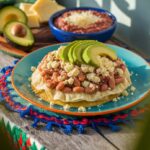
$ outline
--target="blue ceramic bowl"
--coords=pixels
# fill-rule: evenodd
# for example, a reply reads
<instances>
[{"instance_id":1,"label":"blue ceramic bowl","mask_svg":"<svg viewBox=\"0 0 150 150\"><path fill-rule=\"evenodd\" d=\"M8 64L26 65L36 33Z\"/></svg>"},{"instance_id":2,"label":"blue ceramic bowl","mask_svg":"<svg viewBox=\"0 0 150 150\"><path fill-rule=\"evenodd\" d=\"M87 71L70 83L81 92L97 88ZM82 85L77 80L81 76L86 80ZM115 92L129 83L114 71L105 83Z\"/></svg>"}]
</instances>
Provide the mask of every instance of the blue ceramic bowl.
<instances>
[{"instance_id":1,"label":"blue ceramic bowl","mask_svg":"<svg viewBox=\"0 0 150 150\"><path fill-rule=\"evenodd\" d=\"M84 7L80 7L78 8L70 8L60 11L57 12L50 17L49 24L50 29L52 33L56 38L58 40L62 42L69 42L79 39L88 39L97 40L103 42L108 41L106 40L110 39L114 32L116 28L117 23L116 18L115 16L108 11L101 8ZM65 12L69 11L71 10L94 10L100 12L106 13L112 18L113 22L112 26L109 27L109 28L102 31L90 33L81 34L77 33L69 32L62 30L58 28L54 25L54 20Z\"/></svg>"}]
</instances>

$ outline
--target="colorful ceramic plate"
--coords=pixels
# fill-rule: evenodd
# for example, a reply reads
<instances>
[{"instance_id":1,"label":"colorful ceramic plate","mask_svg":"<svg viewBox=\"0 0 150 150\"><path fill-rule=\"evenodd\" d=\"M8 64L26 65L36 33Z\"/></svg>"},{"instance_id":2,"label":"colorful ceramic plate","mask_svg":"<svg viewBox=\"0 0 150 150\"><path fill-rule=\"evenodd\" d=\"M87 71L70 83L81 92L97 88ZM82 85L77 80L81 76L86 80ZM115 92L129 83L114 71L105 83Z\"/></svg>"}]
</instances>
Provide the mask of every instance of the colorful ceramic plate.
<instances>
[{"instance_id":1,"label":"colorful ceramic plate","mask_svg":"<svg viewBox=\"0 0 150 150\"><path fill-rule=\"evenodd\" d=\"M136 87L136 91L135 91L134 95L130 94L126 97L121 97L119 101L113 102L108 102L102 105L86 108L86 112L78 112L78 108L72 108L68 111L64 111L62 106L56 105L53 106L53 108L50 107L48 102L43 101L39 100L38 96L35 95L30 86L30 82L28 80L32 73L30 68L32 67L30 66L37 66L38 64L47 53L51 51L55 50L61 45L66 45L64 44L56 44L56 45L45 47L33 52L19 61L14 69L13 68L12 76L11 81L12 79L12 84L17 93L24 99L28 101L32 104L45 110L47 110L58 113L71 115L82 116L93 116L107 114L115 112L122 110L127 109L137 104L143 100L150 92L150 67L146 61L143 58L136 54L130 51L120 47L112 45L107 45L116 51L117 55L125 61L129 69L133 74L131 78L134 86Z\"/></svg>"}]
</instances>

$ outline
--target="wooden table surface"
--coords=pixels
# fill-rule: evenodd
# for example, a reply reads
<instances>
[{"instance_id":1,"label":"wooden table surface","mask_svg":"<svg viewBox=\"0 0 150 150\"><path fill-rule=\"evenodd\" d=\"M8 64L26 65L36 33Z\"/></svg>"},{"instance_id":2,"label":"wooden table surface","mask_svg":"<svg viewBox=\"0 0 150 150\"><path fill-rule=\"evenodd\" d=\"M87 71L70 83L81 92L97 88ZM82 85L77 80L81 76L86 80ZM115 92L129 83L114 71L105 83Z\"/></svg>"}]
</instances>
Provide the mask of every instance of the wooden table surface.
<instances>
[{"instance_id":1,"label":"wooden table surface","mask_svg":"<svg viewBox=\"0 0 150 150\"><path fill-rule=\"evenodd\" d=\"M74 131L70 136L66 135L59 130L59 132L56 128L53 132L43 131L41 130L43 125L41 123L37 130L31 127L29 131L25 131L28 133L36 139L49 150L128 150L132 149L132 144L138 136L138 133L134 132L134 128L126 125L120 125L122 126L122 130L118 132L112 132L110 129L103 127L100 128L101 133L98 133L90 128L86 129L86 134L82 135L80 135ZM0 114L2 113L6 115L12 122L18 125L23 128L25 124L31 124L31 120L21 119L18 114L14 113L15 112L10 112L7 110L2 106L0 106ZM0 53L0 69L5 66L10 65L13 63L14 58L5 54L1 52Z\"/></svg>"}]
</instances>

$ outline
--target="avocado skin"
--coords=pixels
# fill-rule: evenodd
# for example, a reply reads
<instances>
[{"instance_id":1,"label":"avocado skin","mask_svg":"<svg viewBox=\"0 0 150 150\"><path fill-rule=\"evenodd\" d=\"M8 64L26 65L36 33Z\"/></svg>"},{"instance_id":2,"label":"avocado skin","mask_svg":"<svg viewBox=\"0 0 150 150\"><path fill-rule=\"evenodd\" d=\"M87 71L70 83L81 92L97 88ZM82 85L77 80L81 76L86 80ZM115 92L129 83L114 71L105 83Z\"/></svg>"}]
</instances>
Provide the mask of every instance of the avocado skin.
<instances>
[{"instance_id":1,"label":"avocado skin","mask_svg":"<svg viewBox=\"0 0 150 150\"><path fill-rule=\"evenodd\" d=\"M4 1L6 2L2 1L4 2L0 2L0 9L4 7L14 5L16 3L13 1Z\"/></svg>"},{"instance_id":2,"label":"avocado skin","mask_svg":"<svg viewBox=\"0 0 150 150\"><path fill-rule=\"evenodd\" d=\"M0 15L2 12L2 14L6 11L10 10L13 11L10 9L16 9L19 13L20 11L23 16L24 20L25 21L20 21L23 22L25 24L27 24L28 20L27 16L26 16L25 12L15 6L9 5L7 7L7 5L4 7L0 8ZM19 23L19 19L17 20L11 20L7 21L3 27L1 28L3 28L10 22L14 21L18 21ZM3 34L3 30L5 29L1 29L0 27L0 35ZM3 20L4 22L6 21L4 20Z\"/></svg>"},{"instance_id":3,"label":"avocado skin","mask_svg":"<svg viewBox=\"0 0 150 150\"><path fill-rule=\"evenodd\" d=\"M4 33L4 36L8 43L14 47L18 49L22 50L26 52L30 52L32 48L33 48L35 44L31 45L32 46L27 46L27 47L19 45L13 42L6 37Z\"/></svg>"},{"instance_id":4,"label":"avocado skin","mask_svg":"<svg viewBox=\"0 0 150 150\"><path fill-rule=\"evenodd\" d=\"M13 22L10 22L5 25L3 35L5 39L6 39L8 43L14 47L16 47L18 49L22 50L26 52L30 52L33 47L35 43L35 38L32 33L28 26L25 24L21 22L15 21L11 21ZM11 32L7 29L9 29L9 24L11 28L11 25L15 25L16 24L21 24L25 26L25 29L26 27L28 31L29 30L31 34L30 34L32 37L33 41L32 45L27 45L29 46L22 45L18 42L13 41L13 40L15 37L16 36L12 37L7 35L9 34L6 33Z\"/></svg>"}]
</instances>

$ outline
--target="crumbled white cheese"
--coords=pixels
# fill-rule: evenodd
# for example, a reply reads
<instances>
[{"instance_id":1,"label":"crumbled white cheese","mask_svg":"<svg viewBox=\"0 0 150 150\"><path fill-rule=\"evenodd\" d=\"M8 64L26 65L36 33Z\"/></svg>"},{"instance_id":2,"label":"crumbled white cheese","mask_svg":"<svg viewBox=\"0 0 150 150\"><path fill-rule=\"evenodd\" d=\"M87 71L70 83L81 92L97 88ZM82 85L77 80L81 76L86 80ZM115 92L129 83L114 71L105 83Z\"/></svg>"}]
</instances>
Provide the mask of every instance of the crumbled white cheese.
<instances>
[{"instance_id":1,"label":"crumbled white cheese","mask_svg":"<svg viewBox=\"0 0 150 150\"><path fill-rule=\"evenodd\" d=\"M86 108L82 106L81 105L78 109L79 112L86 112Z\"/></svg>"},{"instance_id":2,"label":"crumbled white cheese","mask_svg":"<svg viewBox=\"0 0 150 150\"><path fill-rule=\"evenodd\" d=\"M130 88L132 92L133 92L137 89L133 86L130 87L132 88Z\"/></svg>"},{"instance_id":3,"label":"crumbled white cheese","mask_svg":"<svg viewBox=\"0 0 150 150\"><path fill-rule=\"evenodd\" d=\"M47 68L50 69L51 67L51 62L50 60L47 64Z\"/></svg>"},{"instance_id":4,"label":"crumbled white cheese","mask_svg":"<svg viewBox=\"0 0 150 150\"><path fill-rule=\"evenodd\" d=\"M89 72L89 66L84 64L81 65L81 70L85 73Z\"/></svg>"},{"instance_id":5,"label":"crumbled white cheese","mask_svg":"<svg viewBox=\"0 0 150 150\"><path fill-rule=\"evenodd\" d=\"M54 105L54 103L52 102L50 102L50 107L53 107Z\"/></svg>"},{"instance_id":6,"label":"crumbled white cheese","mask_svg":"<svg viewBox=\"0 0 150 150\"><path fill-rule=\"evenodd\" d=\"M49 61L53 60L53 57L50 52L47 57L48 62Z\"/></svg>"},{"instance_id":7,"label":"crumbled white cheese","mask_svg":"<svg viewBox=\"0 0 150 150\"><path fill-rule=\"evenodd\" d=\"M88 73L86 76L88 80L96 83L100 82L100 77L96 76L96 74L94 73Z\"/></svg>"},{"instance_id":8,"label":"crumbled white cheese","mask_svg":"<svg viewBox=\"0 0 150 150\"><path fill-rule=\"evenodd\" d=\"M96 87L95 84L91 83L89 85L90 88Z\"/></svg>"},{"instance_id":9,"label":"crumbled white cheese","mask_svg":"<svg viewBox=\"0 0 150 150\"><path fill-rule=\"evenodd\" d=\"M71 71L73 68L74 67L73 64L71 64L67 63L64 67L64 70L67 72Z\"/></svg>"},{"instance_id":10,"label":"crumbled white cheese","mask_svg":"<svg viewBox=\"0 0 150 150\"><path fill-rule=\"evenodd\" d=\"M74 77L79 75L80 72L78 68L74 68L74 69L70 71L67 75L70 77Z\"/></svg>"},{"instance_id":11,"label":"crumbled white cheese","mask_svg":"<svg viewBox=\"0 0 150 150\"><path fill-rule=\"evenodd\" d=\"M61 76L59 76L58 79L60 81L66 80L64 79L67 78L63 75Z\"/></svg>"},{"instance_id":12,"label":"crumbled white cheese","mask_svg":"<svg viewBox=\"0 0 150 150\"><path fill-rule=\"evenodd\" d=\"M46 63L44 63L40 66L43 70L47 69L47 67Z\"/></svg>"},{"instance_id":13,"label":"crumbled white cheese","mask_svg":"<svg viewBox=\"0 0 150 150\"><path fill-rule=\"evenodd\" d=\"M131 95L134 95L133 91L132 93L131 91Z\"/></svg>"},{"instance_id":14,"label":"crumbled white cheese","mask_svg":"<svg viewBox=\"0 0 150 150\"><path fill-rule=\"evenodd\" d=\"M70 105L66 104L67 105L63 105L65 106L63 107L65 111L68 111L70 109Z\"/></svg>"},{"instance_id":15,"label":"crumbled white cheese","mask_svg":"<svg viewBox=\"0 0 150 150\"><path fill-rule=\"evenodd\" d=\"M113 101L116 102L117 100L117 98L114 98Z\"/></svg>"},{"instance_id":16,"label":"crumbled white cheese","mask_svg":"<svg viewBox=\"0 0 150 150\"><path fill-rule=\"evenodd\" d=\"M51 67L55 69L58 68L59 64L59 62L55 61L54 60L51 64Z\"/></svg>"},{"instance_id":17,"label":"crumbled white cheese","mask_svg":"<svg viewBox=\"0 0 150 150\"><path fill-rule=\"evenodd\" d=\"M68 80L68 84L72 85L74 83L74 79L73 78L69 78Z\"/></svg>"},{"instance_id":18,"label":"crumbled white cheese","mask_svg":"<svg viewBox=\"0 0 150 150\"><path fill-rule=\"evenodd\" d=\"M86 76L88 80L93 81L93 78L97 75L94 73L88 73Z\"/></svg>"},{"instance_id":19,"label":"crumbled white cheese","mask_svg":"<svg viewBox=\"0 0 150 150\"><path fill-rule=\"evenodd\" d=\"M68 84L68 80L64 80L66 81L62 82L66 85Z\"/></svg>"},{"instance_id":20,"label":"crumbled white cheese","mask_svg":"<svg viewBox=\"0 0 150 150\"><path fill-rule=\"evenodd\" d=\"M130 73L131 76L134 74L132 70Z\"/></svg>"},{"instance_id":21,"label":"crumbled white cheese","mask_svg":"<svg viewBox=\"0 0 150 150\"><path fill-rule=\"evenodd\" d=\"M117 97L117 100L120 100L120 97Z\"/></svg>"},{"instance_id":22,"label":"crumbled white cheese","mask_svg":"<svg viewBox=\"0 0 150 150\"><path fill-rule=\"evenodd\" d=\"M88 68L89 73L90 72L94 72L94 67L90 66Z\"/></svg>"},{"instance_id":23,"label":"crumbled white cheese","mask_svg":"<svg viewBox=\"0 0 150 150\"><path fill-rule=\"evenodd\" d=\"M116 70L119 75L122 76L124 73L122 69L118 68Z\"/></svg>"},{"instance_id":24,"label":"crumbled white cheese","mask_svg":"<svg viewBox=\"0 0 150 150\"><path fill-rule=\"evenodd\" d=\"M101 72L102 76L109 76L109 73L106 68L102 67L104 68L101 68Z\"/></svg>"},{"instance_id":25,"label":"crumbled white cheese","mask_svg":"<svg viewBox=\"0 0 150 150\"><path fill-rule=\"evenodd\" d=\"M42 101L42 98L38 98L39 101Z\"/></svg>"},{"instance_id":26,"label":"crumbled white cheese","mask_svg":"<svg viewBox=\"0 0 150 150\"><path fill-rule=\"evenodd\" d=\"M130 94L126 91L127 90L123 91L122 95L124 96L128 96Z\"/></svg>"},{"instance_id":27,"label":"crumbled white cheese","mask_svg":"<svg viewBox=\"0 0 150 150\"><path fill-rule=\"evenodd\" d=\"M98 83L102 80L99 79L101 78L96 76L93 78L93 82Z\"/></svg>"},{"instance_id":28,"label":"crumbled white cheese","mask_svg":"<svg viewBox=\"0 0 150 150\"><path fill-rule=\"evenodd\" d=\"M36 69L36 67L32 66L31 65L31 70L33 73Z\"/></svg>"},{"instance_id":29,"label":"crumbled white cheese","mask_svg":"<svg viewBox=\"0 0 150 150\"><path fill-rule=\"evenodd\" d=\"M114 72L115 67L113 62L109 59L106 57L100 57L99 62L100 67L99 67L101 70L101 74L104 76L108 76L109 74L109 72Z\"/></svg>"},{"instance_id":30,"label":"crumbled white cheese","mask_svg":"<svg viewBox=\"0 0 150 150\"><path fill-rule=\"evenodd\" d=\"M64 18L64 20L70 24L77 25L75 26L83 27L83 28L88 26L89 25L94 23L98 21L99 19L100 21L100 17L97 16L92 13L90 12L92 11L85 11L83 12L72 12L70 16Z\"/></svg>"},{"instance_id":31,"label":"crumbled white cheese","mask_svg":"<svg viewBox=\"0 0 150 150\"><path fill-rule=\"evenodd\" d=\"M90 83L89 81L83 81L82 84L83 87L88 87Z\"/></svg>"}]
</instances>

